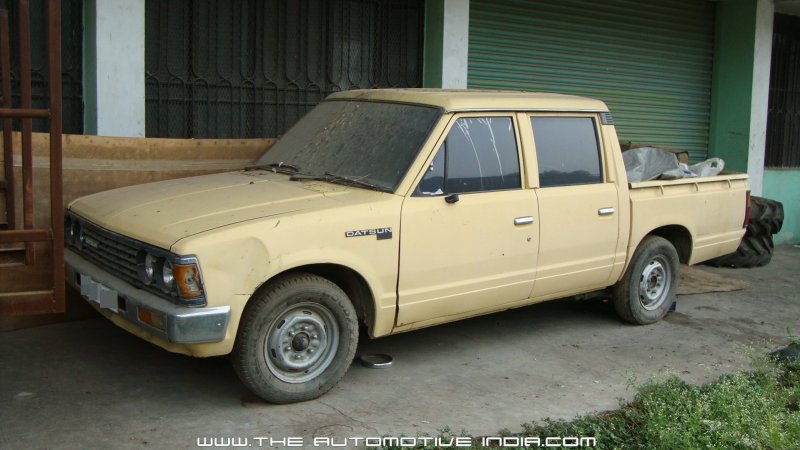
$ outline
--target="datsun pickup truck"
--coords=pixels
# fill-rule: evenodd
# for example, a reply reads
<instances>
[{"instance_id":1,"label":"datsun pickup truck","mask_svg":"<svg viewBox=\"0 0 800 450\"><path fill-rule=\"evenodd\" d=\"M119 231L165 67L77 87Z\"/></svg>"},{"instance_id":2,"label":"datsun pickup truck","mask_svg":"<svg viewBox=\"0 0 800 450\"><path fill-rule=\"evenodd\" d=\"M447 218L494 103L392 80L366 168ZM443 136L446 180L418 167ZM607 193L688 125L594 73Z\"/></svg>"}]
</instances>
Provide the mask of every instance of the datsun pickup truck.
<instances>
[{"instance_id":1,"label":"datsun pickup truck","mask_svg":"<svg viewBox=\"0 0 800 450\"><path fill-rule=\"evenodd\" d=\"M312 110L267 152L246 170L125 187L73 200L66 214L68 280L98 311L124 329L167 350L200 357L230 354L236 372L248 389L270 402L283 403L314 399L332 388L345 374L355 355L361 323L373 338L564 297L599 292L609 295L620 318L635 324L650 324L664 317L676 297L681 263L693 264L735 251L745 230L749 195L746 174L727 174L704 178L628 183L612 115L604 102L575 96L517 92L407 89L336 92Z\"/></svg>"}]
</instances>

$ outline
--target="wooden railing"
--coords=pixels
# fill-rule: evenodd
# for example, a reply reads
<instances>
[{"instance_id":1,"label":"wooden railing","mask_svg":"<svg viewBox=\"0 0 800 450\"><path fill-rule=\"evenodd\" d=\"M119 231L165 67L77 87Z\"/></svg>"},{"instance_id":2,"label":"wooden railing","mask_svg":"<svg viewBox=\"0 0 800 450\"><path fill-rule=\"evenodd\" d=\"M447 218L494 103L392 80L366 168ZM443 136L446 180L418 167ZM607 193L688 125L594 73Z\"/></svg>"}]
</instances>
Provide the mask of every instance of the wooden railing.
<instances>
[{"instance_id":1,"label":"wooden railing","mask_svg":"<svg viewBox=\"0 0 800 450\"><path fill-rule=\"evenodd\" d=\"M28 0L17 0L19 56L19 107L13 105L11 87L11 57L8 10L0 10L0 60L2 80L2 107L0 111L3 134L3 159L5 179L0 184L0 193L4 194L6 216L0 231L0 316L6 316L63 312L65 306L62 151L61 25L59 0L48 0L48 24L47 37L48 59L49 106L46 110L32 108L31 83L31 58L30 9ZM49 178L50 222L48 227L37 228L34 215L34 199L41 200L34 191L32 137L32 121L35 117L49 120ZM21 134L22 224L18 223L16 215L17 205L12 134L14 118L19 120ZM46 251L39 251L36 245L47 245ZM18 290L8 290L11 285L21 288Z\"/></svg>"}]
</instances>

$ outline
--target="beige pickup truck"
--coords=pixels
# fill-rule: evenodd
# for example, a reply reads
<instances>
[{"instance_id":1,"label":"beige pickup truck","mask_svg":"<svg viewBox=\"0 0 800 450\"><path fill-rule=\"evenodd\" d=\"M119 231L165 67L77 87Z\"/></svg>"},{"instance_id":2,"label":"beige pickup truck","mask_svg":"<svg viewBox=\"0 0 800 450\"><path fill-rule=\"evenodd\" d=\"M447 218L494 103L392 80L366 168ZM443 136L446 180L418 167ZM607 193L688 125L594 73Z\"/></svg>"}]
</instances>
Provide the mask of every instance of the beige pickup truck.
<instances>
[{"instance_id":1,"label":"beige pickup truck","mask_svg":"<svg viewBox=\"0 0 800 450\"><path fill-rule=\"evenodd\" d=\"M628 322L645 325L662 319L675 299L681 263L693 264L735 251L745 230L748 197L746 175L736 174L668 181L628 183L612 118L605 103L587 98L541 93L414 90L356 90L332 95L315 108L247 170L126 187L80 198L69 205L66 219L68 280L105 316L121 327L169 351L202 357L230 354L236 371L246 386L268 401L281 403L307 400L324 394L342 378L355 355L361 321L372 338L578 294L605 291L611 294L617 313Z\"/></svg>"}]
</instances>

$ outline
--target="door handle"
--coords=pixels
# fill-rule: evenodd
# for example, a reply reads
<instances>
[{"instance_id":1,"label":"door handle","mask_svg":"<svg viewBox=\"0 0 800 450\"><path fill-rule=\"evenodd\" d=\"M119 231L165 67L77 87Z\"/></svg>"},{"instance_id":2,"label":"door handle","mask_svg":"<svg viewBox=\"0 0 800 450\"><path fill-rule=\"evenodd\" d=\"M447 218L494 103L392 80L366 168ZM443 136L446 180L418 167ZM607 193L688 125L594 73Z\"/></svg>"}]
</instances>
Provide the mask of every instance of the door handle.
<instances>
[{"instance_id":1,"label":"door handle","mask_svg":"<svg viewBox=\"0 0 800 450\"><path fill-rule=\"evenodd\" d=\"M615 208L611 207L605 207L607 208L602 208L598 210L598 215L603 216L605 216L613 214L615 212Z\"/></svg>"},{"instance_id":2,"label":"door handle","mask_svg":"<svg viewBox=\"0 0 800 450\"><path fill-rule=\"evenodd\" d=\"M535 221L534 220L532 216L527 216L523 217L518 217L514 219L514 225L518 226L521 225L531 224Z\"/></svg>"}]
</instances>

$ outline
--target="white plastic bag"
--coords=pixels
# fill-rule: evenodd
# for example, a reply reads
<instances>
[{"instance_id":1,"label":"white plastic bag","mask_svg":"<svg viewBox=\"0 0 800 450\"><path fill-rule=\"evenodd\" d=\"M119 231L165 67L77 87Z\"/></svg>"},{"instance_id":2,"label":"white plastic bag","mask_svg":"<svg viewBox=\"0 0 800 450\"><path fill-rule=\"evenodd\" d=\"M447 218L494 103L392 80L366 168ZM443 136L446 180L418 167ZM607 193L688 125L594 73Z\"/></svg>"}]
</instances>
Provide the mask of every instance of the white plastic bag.
<instances>
[{"instance_id":1,"label":"white plastic bag","mask_svg":"<svg viewBox=\"0 0 800 450\"><path fill-rule=\"evenodd\" d=\"M630 182L646 181L658 179L668 180L673 179L716 176L724 169L724 161L719 158L714 158L689 166L683 163L679 163L674 153L651 147L640 147L623 152L623 159L629 183Z\"/></svg>"},{"instance_id":2,"label":"white plastic bag","mask_svg":"<svg viewBox=\"0 0 800 450\"><path fill-rule=\"evenodd\" d=\"M646 181L656 179L664 173L679 169L677 158L675 154L652 147L641 147L623 152L623 159L629 182Z\"/></svg>"},{"instance_id":3,"label":"white plastic bag","mask_svg":"<svg viewBox=\"0 0 800 450\"><path fill-rule=\"evenodd\" d=\"M719 174L724 168L724 161L720 158L711 158L707 160L700 163L695 164L689 167L689 170L697 176L702 177L706 177L715 176Z\"/></svg>"}]
</instances>

